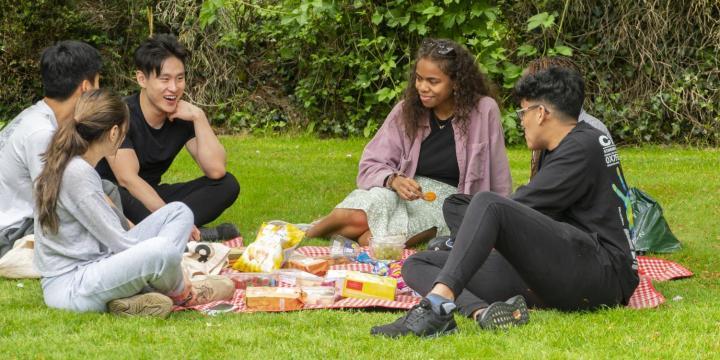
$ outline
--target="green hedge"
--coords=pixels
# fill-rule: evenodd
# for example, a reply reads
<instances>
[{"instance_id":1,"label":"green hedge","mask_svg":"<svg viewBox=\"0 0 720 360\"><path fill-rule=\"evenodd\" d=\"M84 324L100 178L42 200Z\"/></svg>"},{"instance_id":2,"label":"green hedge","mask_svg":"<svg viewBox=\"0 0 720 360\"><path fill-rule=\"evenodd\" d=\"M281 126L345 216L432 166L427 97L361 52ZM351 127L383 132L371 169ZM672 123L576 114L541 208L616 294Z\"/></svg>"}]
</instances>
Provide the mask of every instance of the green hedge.
<instances>
[{"instance_id":1,"label":"green hedge","mask_svg":"<svg viewBox=\"0 0 720 360\"><path fill-rule=\"evenodd\" d=\"M215 124L229 132L246 131L259 133L298 130L329 136L371 136L402 93L413 54L421 39L428 36L452 38L464 44L477 56L478 64L502 89L506 138L511 144L523 140L511 111L515 106L509 91L526 63L537 56L559 54L573 57L585 72L589 90L588 111L604 120L618 140L625 143L682 143L716 145L720 144L720 99L718 69L720 42L720 4L714 0L692 0L680 2L633 1L541 1L537 2L432 0L416 1L238 0L116 1L23 1L3 6L0 50L0 74L6 80L0 90L0 119L8 119L41 96L36 63L41 49L59 39L82 39L100 48L106 60L102 83L124 94L135 90L131 60L132 50L151 32L173 31L191 50L188 97L206 108Z\"/></svg>"}]
</instances>

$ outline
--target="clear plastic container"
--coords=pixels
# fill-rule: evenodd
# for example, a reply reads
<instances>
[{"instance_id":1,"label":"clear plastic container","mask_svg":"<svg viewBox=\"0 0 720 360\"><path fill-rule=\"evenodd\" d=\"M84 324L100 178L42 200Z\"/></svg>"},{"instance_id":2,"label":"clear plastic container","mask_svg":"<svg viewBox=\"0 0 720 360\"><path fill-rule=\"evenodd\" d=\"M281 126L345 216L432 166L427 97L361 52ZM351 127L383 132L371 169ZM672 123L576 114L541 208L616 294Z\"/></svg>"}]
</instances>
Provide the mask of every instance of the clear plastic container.
<instances>
[{"instance_id":1,"label":"clear plastic container","mask_svg":"<svg viewBox=\"0 0 720 360\"><path fill-rule=\"evenodd\" d=\"M309 305L332 305L337 299L336 287L322 286L318 286L316 287L302 287L302 300L304 304Z\"/></svg>"},{"instance_id":2,"label":"clear plastic container","mask_svg":"<svg viewBox=\"0 0 720 360\"><path fill-rule=\"evenodd\" d=\"M281 269L273 273L278 277L278 281L286 285L295 286L321 286L325 283L325 279L322 277L296 269Z\"/></svg>"},{"instance_id":3,"label":"clear plastic container","mask_svg":"<svg viewBox=\"0 0 720 360\"><path fill-rule=\"evenodd\" d=\"M278 275L271 273L229 273L224 275L232 280L235 284L236 289L245 289L252 286L258 287L260 286L269 287L278 286Z\"/></svg>"},{"instance_id":4,"label":"clear plastic container","mask_svg":"<svg viewBox=\"0 0 720 360\"><path fill-rule=\"evenodd\" d=\"M370 242L369 253L372 258L376 260L391 261L396 261L402 258L404 247L405 249L406 235L391 235L393 236L371 237Z\"/></svg>"},{"instance_id":5,"label":"clear plastic container","mask_svg":"<svg viewBox=\"0 0 720 360\"><path fill-rule=\"evenodd\" d=\"M336 234L331 237L332 243L330 249L330 257L334 259L346 258L350 261L354 261L357 257L361 250L357 242Z\"/></svg>"}]
</instances>

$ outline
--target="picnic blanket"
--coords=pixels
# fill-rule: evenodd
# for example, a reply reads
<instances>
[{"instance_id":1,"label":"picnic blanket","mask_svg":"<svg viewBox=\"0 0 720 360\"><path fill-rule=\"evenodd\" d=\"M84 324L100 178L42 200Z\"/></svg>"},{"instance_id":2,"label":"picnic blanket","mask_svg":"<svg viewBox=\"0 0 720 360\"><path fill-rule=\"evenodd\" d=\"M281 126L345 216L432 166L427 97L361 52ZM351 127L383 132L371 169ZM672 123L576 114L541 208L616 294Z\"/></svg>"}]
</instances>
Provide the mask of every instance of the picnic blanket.
<instances>
[{"instance_id":1,"label":"picnic blanket","mask_svg":"<svg viewBox=\"0 0 720 360\"><path fill-rule=\"evenodd\" d=\"M638 256L640 282L629 302L628 307L637 309L657 307L666 301L665 297L653 287L652 281L665 281L693 276L692 272L678 264L668 260ZM391 309L409 309L418 303L422 298L409 290L397 290L395 301L376 299L366 299L344 298L330 305L305 305L303 309L336 309L381 307ZM236 312L254 312L246 307L244 299L245 290L238 289L235 293L233 299L229 301L219 301L188 308L176 307L175 310L194 310L206 312L211 311L219 305L225 304L233 306L229 311ZM306 246L297 248L296 252L305 256L314 257L326 256L330 254L330 248L321 246ZM335 270L350 270L366 272L372 272L373 268L372 264L358 263L348 263L350 264L334 265L329 268ZM225 245L232 247L242 246L242 239L238 238L225 243ZM403 260L417 251L405 248L402 258ZM222 273L231 273L236 270L224 269ZM281 283L280 286L288 286Z\"/></svg>"}]
</instances>

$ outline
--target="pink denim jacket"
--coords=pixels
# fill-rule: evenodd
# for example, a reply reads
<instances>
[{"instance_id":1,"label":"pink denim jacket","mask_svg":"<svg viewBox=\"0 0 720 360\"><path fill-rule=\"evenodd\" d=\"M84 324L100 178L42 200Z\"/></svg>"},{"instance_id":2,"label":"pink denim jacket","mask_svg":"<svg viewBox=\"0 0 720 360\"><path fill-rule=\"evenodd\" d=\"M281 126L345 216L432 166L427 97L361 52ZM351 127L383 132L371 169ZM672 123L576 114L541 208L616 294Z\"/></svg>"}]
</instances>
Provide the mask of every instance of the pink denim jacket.
<instances>
[{"instance_id":1,"label":"pink denim jacket","mask_svg":"<svg viewBox=\"0 0 720 360\"><path fill-rule=\"evenodd\" d=\"M458 193L473 194L482 191L492 191L507 197L511 192L511 179L498 106L492 98L483 97L471 113L467 136L463 136L459 127L453 121L457 158L459 170L459 180ZM421 143L430 133L429 116L422 119L415 139L411 139L406 136L401 116L402 100L392 110L374 137L365 147L359 165L359 172L357 178L357 186L361 189L384 186L384 181L389 175L398 172L408 177L414 177L417 167Z\"/></svg>"}]
</instances>

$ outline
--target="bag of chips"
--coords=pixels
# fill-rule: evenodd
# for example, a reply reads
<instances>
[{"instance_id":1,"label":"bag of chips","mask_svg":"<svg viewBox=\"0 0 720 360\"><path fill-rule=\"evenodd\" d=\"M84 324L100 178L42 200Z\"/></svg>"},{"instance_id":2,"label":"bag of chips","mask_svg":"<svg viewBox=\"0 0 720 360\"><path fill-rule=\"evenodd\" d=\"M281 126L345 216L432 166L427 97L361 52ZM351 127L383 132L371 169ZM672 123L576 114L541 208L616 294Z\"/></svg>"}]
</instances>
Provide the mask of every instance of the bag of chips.
<instances>
[{"instance_id":1,"label":"bag of chips","mask_svg":"<svg viewBox=\"0 0 720 360\"><path fill-rule=\"evenodd\" d=\"M262 224L258 233L255 241L246 248L241 257L237 260L233 266L234 269L246 272L270 272L280 268L284 261L288 259L294 250L304 237L304 232L292 224L280 221L272 221L267 223Z\"/></svg>"}]
</instances>

